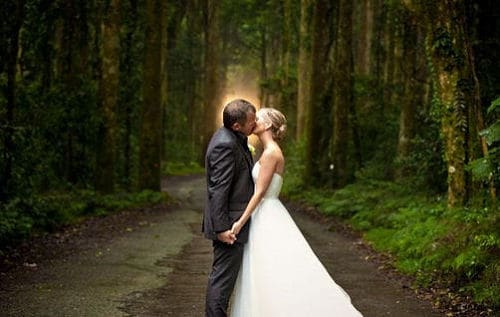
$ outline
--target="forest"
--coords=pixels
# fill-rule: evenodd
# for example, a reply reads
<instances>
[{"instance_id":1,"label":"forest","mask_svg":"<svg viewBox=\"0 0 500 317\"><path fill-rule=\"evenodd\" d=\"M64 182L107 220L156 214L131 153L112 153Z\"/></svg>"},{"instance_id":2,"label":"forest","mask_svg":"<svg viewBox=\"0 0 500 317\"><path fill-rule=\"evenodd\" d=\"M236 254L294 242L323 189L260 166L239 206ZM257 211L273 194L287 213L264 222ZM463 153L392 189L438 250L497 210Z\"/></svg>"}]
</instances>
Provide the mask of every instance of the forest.
<instances>
[{"instance_id":1,"label":"forest","mask_svg":"<svg viewBox=\"0 0 500 317\"><path fill-rule=\"evenodd\" d=\"M204 150L212 133L221 125L221 108L230 99L242 97L258 105L279 108L288 118L288 134L284 145L287 165L283 195L288 199L303 202L345 222L381 253L390 255L397 270L413 278L415 286L446 293L436 305L458 305L467 297L490 313L500 310L500 227L497 197L500 180L500 5L491 0L85 0L3 0L0 17L0 245L11 245L33 234L42 234L89 216L103 216L115 210L167 200L160 187L167 174L203 173ZM258 148L257 140L249 139Z\"/></svg>"}]
</instances>

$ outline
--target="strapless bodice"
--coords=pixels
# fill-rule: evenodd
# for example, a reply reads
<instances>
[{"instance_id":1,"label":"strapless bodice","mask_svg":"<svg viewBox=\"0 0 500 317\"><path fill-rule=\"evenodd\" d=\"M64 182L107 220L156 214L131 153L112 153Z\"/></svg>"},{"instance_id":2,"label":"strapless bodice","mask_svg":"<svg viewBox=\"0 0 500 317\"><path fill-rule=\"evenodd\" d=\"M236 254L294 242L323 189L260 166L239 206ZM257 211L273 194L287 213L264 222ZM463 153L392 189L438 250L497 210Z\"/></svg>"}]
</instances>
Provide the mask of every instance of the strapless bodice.
<instances>
[{"instance_id":1,"label":"strapless bodice","mask_svg":"<svg viewBox=\"0 0 500 317\"><path fill-rule=\"evenodd\" d=\"M264 198L278 198L278 197L280 193L283 182L283 178L280 174L274 173L270 184L264 196ZM258 161L254 166L252 172L252 176L254 180L254 182L256 182L260 169L260 164Z\"/></svg>"}]
</instances>

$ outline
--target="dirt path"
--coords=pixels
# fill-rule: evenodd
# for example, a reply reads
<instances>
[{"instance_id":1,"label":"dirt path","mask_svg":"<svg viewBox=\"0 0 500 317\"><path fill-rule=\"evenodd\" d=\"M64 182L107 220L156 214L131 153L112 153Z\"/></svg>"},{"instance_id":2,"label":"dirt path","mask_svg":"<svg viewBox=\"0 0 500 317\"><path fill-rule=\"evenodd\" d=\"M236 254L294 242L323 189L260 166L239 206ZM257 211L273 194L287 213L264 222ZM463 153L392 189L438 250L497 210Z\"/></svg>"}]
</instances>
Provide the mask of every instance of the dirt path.
<instances>
[{"instance_id":1,"label":"dirt path","mask_svg":"<svg viewBox=\"0 0 500 317\"><path fill-rule=\"evenodd\" d=\"M201 177L169 178L165 187L170 194L179 199L179 204L171 208L159 207L155 209L122 214L89 223L62 235L64 239L47 240L46 246L27 253L20 261L25 264L0 274L0 316L203 316L206 281L211 259L211 244L200 236L201 211L204 201L204 183ZM390 278L372 262L365 260L369 256L356 239L328 229L331 224L320 222L290 205L291 213L313 248L335 280L349 293L355 306L367 317L387 316L410 317L442 315L433 311L429 303L421 301L406 287L396 280Z\"/></svg>"}]
</instances>

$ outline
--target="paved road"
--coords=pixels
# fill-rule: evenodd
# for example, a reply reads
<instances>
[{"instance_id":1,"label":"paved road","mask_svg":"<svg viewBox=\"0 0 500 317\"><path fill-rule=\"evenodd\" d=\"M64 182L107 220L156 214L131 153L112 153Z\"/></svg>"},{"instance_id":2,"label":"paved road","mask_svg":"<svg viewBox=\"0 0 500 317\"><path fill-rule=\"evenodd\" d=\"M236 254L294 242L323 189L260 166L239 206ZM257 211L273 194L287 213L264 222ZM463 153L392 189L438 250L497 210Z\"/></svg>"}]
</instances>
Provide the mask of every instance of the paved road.
<instances>
[{"instance_id":1,"label":"paved road","mask_svg":"<svg viewBox=\"0 0 500 317\"><path fill-rule=\"evenodd\" d=\"M202 177L179 177L165 180L165 189L180 201L176 207L142 219L133 229L127 228L120 234L67 256L49 260L40 260L35 267L28 265L7 278L0 276L0 316L203 316L205 286L211 259L211 248L209 242L203 239L199 233L204 195L204 182ZM314 220L305 213L291 210L292 215L315 251L333 277L350 295L355 306L367 317L389 316L406 317L442 316L432 310L430 304L417 299L409 289L403 287L396 281L388 278L372 262L365 260L367 255L359 245L359 241L329 229L329 225Z\"/></svg>"}]
</instances>

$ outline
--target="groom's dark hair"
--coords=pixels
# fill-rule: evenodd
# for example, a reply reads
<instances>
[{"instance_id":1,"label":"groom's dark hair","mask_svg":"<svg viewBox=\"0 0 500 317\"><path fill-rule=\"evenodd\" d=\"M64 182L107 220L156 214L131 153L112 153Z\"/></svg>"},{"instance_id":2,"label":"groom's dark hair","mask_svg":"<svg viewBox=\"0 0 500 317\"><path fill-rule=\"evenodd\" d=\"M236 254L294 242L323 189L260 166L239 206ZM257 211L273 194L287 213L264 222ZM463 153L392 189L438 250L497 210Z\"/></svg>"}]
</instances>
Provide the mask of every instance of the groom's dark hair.
<instances>
[{"instance_id":1,"label":"groom's dark hair","mask_svg":"<svg viewBox=\"0 0 500 317\"><path fill-rule=\"evenodd\" d=\"M255 106L246 100L242 99L237 99L232 101L231 101L225 105L223 112L223 123L226 128L231 129L234 123L238 122L243 126L246 122L247 113L251 111L256 112Z\"/></svg>"}]
</instances>

